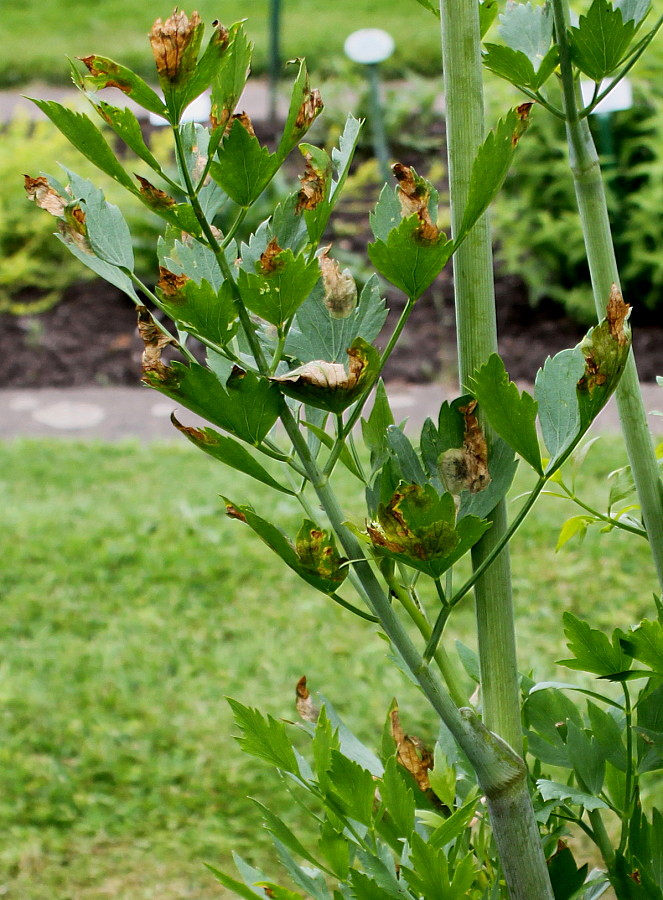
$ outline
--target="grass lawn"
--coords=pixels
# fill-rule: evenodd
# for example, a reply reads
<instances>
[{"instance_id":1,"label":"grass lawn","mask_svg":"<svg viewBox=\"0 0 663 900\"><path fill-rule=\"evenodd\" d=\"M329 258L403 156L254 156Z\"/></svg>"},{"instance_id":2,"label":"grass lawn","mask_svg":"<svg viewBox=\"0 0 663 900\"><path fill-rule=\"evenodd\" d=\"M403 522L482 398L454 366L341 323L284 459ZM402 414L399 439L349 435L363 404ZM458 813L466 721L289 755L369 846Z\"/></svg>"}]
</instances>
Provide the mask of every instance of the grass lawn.
<instances>
[{"instance_id":1,"label":"grass lawn","mask_svg":"<svg viewBox=\"0 0 663 900\"><path fill-rule=\"evenodd\" d=\"M148 0L140 4L125 0L65 0L43 0L39 3L5 4L0 40L0 85L20 84L37 79L67 83L69 78L66 58L96 53L117 59L153 78L153 65L146 35L157 16L164 18L172 12L173 3ZM439 71L440 50L439 29L432 15L413 1L405 5L384 3L378 0L282 0L282 59L306 56L311 68L325 72L336 71L343 63L343 43L349 33L359 28L380 26L393 34L397 42L397 50L390 65L391 72L402 72L406 66L431 75ZM182 8L189 14L196 8L207 24L218 18L226 25L245 18L250 37L255 42L254 71L263 71L266 66L270 0L200 0Z\"/></svg>"},{"instance_id":2,"label":"grass lawn","mask_svg":"<svg viewBox=\"0 0 663 900\"><path fill-rule=\"evenodd\" d=\"M225 895L203 868L201 860L228 867L231 847L258 862L267 860L267 842L248 794L279 807L285 795L279 783L237 748L225 696L232 696L278 716L293 718L294 684L301 674L331 698L352 729L375 745L389 700L397 695L406 727L431 739L433 726L417 693L386 659L386 647L369 626L327 602L278 565L244 526L225 517L216 495L223 491L237 501L248 500L292 532L301 515L290 497L277 498L182 443L143 446L34 441L0 445L0 494L4 516L0 553L2 738L0 742L0 892L16 900L176 900L211 900ZM589 535L581 553L576 547L556 556L553 549L559 524L570 512L554 499L542 498L516 543L513 563L522 665L547 678L555 674L553 662L565 653L559 618L566 607L602 626L627 625L652 612L651 593L655 586L645 543L629 535ZM606 473L624 460L619 443L603 439L589 456L587 495L602 496ZM449 635L473 644L470 603L451 621Z\"/></svg>"}]
</instances>

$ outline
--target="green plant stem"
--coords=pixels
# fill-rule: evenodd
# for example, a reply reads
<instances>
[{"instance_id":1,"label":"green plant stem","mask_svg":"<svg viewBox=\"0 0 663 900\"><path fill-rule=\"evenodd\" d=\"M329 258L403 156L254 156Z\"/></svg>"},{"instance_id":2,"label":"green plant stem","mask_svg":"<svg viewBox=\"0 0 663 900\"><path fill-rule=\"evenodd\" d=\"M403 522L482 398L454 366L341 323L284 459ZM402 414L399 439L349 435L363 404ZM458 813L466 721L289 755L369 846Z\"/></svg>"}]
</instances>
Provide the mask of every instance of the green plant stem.
<instances>
[{"instance_id":1,"label":"green plant stem","mask_svg":"<svg viewBox=\"0 0 663 900\"><path fill-rule=\"evenodd\" d=\"M464 689L460 675L443 646L438 646L434 656L436 662L449 691L451 697L456 705L460 707L468 704L467 693ZM386 578L389 588L399 601L426 641L430 638L431 626L422 612L417 606L408 590L401 585L393 575Z\"/></svg>"},{"instance_id":2,"label":"green plant stem","mask_svg":"<svg viewBox=\"0 0 663 900\"><path fill-rule=\"evenodd\" d=\"M627 763L624 793L624 813L620 838L619 851L623 852L627 844L629 824L632 816L634 784L633 739L633 720L630 694L626 681L622 685L625 701L624 707L625 713L626 737L626 751Z\"/></svg>"},{"instance_id":3,"label":"green plant stem","mask_svg":"<svg viewBox=\"0 0 663 900\"><path fill-rule=\"evenodd\" d=\"M500 544L506 525L506 509L503 501L490 516L493 526L472 551L473 566L478 569L489 556L492 562L491 571L475 581L478 639L484 712L487 726L506 740L520 753L522 744L515 636L508 549L497 555L491 551ZM441 0L442 44L447 117L447 145L453 234L459 232L468 196L471 171L476 152L484 137L483 91L477 4L470 0ZM466 385L474 371L497 349L492 250L488 219L484 214L453 257L460 383ZM487 432L489 447L492 436Z\"/></svg>"},{"instance_id":4,"label":"green plant stem","mask_svg":"<svg viewBox=\"0 0 663 900\"><path fill-rule=\"evenodd\" d=\"M600 320L604 315L613 283L619 286L619 278L599 160L587 120L580 118L578 88L574 74L567 31L568 15L567 0L552 0L557 42L559 47L564 106L566 111L570 166L572 171L597 311ZM631 350L622 376L615 392L623 434L659 583L663 590L663 490L640 387L634 355Z\"/></svg>"},{"instance_id":5,"label":"green plant stem","mask_svg":"<svg viewBox=\"0 0 663 900\"><path fill-rule=\"evenodd\" d=\"M592 828L591 837L600 851L603 859L609 871L614 867L615 859L615 852L613 848L612 843L606 829L600 809L595 809L587 812Z\"/></svg>"}]
</instances>

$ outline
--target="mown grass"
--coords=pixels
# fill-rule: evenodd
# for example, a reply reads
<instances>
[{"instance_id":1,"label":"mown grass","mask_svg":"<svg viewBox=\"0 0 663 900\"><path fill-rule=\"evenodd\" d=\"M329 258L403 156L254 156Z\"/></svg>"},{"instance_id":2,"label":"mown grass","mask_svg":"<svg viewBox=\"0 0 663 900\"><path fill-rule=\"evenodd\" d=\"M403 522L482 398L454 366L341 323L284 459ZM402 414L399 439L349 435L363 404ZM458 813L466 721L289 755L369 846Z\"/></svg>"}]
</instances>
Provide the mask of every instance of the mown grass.
<instances>
[{"instance_id":1,"label":"mown grass","mask_svg":"<svg viewBox=\"0 0 663 900\"><path fill-rule=\"evenodd\" d=\"M0 892L16 900L149 900L208 900L224 896L201 862L229 868L231 847L264 864L269 855L257 812L246 796L254 796L282 811L285 799L281 785L255 761L240 754L225 698L227 694L278 716L293 718L293 687L301 673L328 696L360 737L375 745L390 697L398 696L406 726L431 739L434 726L417 692L386 658L387 649L370 626L325 601L278 564L240 523L226 519L217 495L222 492L241 502L251 498L256 508L292 531L301 516L292 499L277 497L217 465L187 445L99 445L38 441L0 445L0 495L4 518L0 544L1 723L0 756ZM522 666L542 677L569 675L552 666L565 652L559 617L567 608L601 626L626 625L651 612L654 584L645 543L629 535L590 535L583 546L555 556L554 545L560 522L572 512L553 499L542 499L515 543L513 564ZM602 496L607 472L624 461L620 443L604 438L588 457L587 496ZM469 602L451 622L449 636L473 644L472 611ZM354 495L352 484L342 481L346 500ZM359 518L360 503L348 503Z\"/></svg>"},{"instance_id":2,"label":"mown grass","mask_svg":"<svg viewBox=\"0 0 663 900\"><path fill-rule=\"evenodd\" d=\"M153 66L147 35L154 20L171 14L173 3L150 0L137 5L129 0L105 0L91 3L87 0L45 0L38 4L6 4L0 36L0 85L22 84L32 80L45 80L55 83L67 83L69 75L66 58L96 53L120 60L153 78ZM380 26L393 34L398 48L387 70L401 73L405 66L430 75L439 73L439 30L432 15L413 2L405 9L399 4L386 4L376 0L335 0L334 4L320 0L286 0L282 5L282 59L306 56L311 68L324 73L337 71L343 60L343 43L349 33L359 28ZM182 8L189 14L196 8L207 24L218 18L226 25L246 18L248 32L256 47L253 65L255 73L264 71L267 63L269 0L253 0L248 4L239 0L200 0Z\"/></svg>"}]
</instances>

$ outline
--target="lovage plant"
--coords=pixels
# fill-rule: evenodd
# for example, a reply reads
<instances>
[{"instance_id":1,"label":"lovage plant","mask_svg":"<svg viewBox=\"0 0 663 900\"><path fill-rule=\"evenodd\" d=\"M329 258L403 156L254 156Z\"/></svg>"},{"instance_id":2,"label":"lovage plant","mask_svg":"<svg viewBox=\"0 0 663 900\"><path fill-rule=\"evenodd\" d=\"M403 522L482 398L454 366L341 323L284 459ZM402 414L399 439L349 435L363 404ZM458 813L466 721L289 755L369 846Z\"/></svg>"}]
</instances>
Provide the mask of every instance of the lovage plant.
<instances>
[{"instance_id":1,"label":"lovage plant","mask_svg":"<svg viewBox=\"0 0 663 900\"><path fill-rule=\"evenodd\" d=\"M310 759L294 748L286 725L233 701L244 749L277 768L294 790L308 794L313 833L299 838L274 811L263 811L292 887L281 886L238 857L239 878L215 872L236 896L340 898L596 898L612 884L620 897L661 897L663 825L659 812L647 817L640 805L640 781L662 766L660 705L663 641L660 619L607 638L571 615L565 621L572 658L565 664L623 684L622 702L602 691L591 691L586 718L557 684L538 685L518 675L507 546L538 496L571 455L630 365L629 309L613 276L596 287L602 318L579 345L545 361L532 396L512 384L496 350L491 254L486 209L502 183L532 111L532 100L549 107L541 88L556 71L573 80L588 41L608 51L604 17L620 28L634 10L598 0L572 35L575 57L563 56L568 26L558 14L555 48L538 53L551 28L549 10L509 4L505 46L487 50L492 69L514 64L528 98L484 136L479 41L497 12L493 0L441 4L453 229L451 238L438 229L438 192L411 168L394 165L395 186L385 186L372 216L368 255L378 273L406 295L405 309L382 350L375 343L387 316L377 274L358 292L353 275L340 267L324 237L350 168L361 123L350 117L332 154L302 141L323 105L300 61L282 134L274 151L262 145L247 114L235 111L248 74L251 49L241 24L226 28L215 22L204 50L202 21L178 11L150 33L161 94L117 61L94 55L82 59L87 75L74 68L74 81L105 123L155 174L137 179L90 118L50 101L34 101L83 154L161 217L165 226L156 248L161 276L154 291L135 275L130 233L122 214L87 180L66 169L63 182L51 176L26 177L27 194L57 219L59 238L82 262L126 292L137 304L145 383L210 422L203 429L172 419L188 440L220 462L300 501L304 515L297 535L287 535L260 509L225 498L227 514L249 528L311 588L340 605L339 615L357 615L378 625L400 667L420 686L440 736L434 753L404 731L393 705L379 755L359 744L327 702L315 708L304 679L298 684L298 707L310 739ZM462 396L444 403L414 441L395 423L380 375L416 303L453 256L454 261ZM240 246L237 229L295 148L303 156L300 184ZM97 91L112 85L171 125L176 168L154 157L132 112L103 101ZM469 697L468 681L444 638L454 611L473 590L477 608L478 658L463 650L463 667L481 686L480 699ZM598 844L608 874L577 864L563 840L572 822ZM509 525L503 504L517 465L516 456L533 469L537 480ZM366 500L366 515L352 520L332 486L338 465L348 469ZM211 94L210 127L181 122L185 108L208 88ZM625 66L644 41L628 27L611 61ZM471 557L472 575L459 585L453 569L464 556ZM617 848L611 844L606 815L621 825ZM203 365L191 351L193 338L207 349ZM656 508L645 514L645 529L656 532ZM168 365L161 355L169 344L181 357ZM636 698L628 687L632 678L646 679ZM359 424L368 453L356 447Z\"/></svg>"}]
</instances>

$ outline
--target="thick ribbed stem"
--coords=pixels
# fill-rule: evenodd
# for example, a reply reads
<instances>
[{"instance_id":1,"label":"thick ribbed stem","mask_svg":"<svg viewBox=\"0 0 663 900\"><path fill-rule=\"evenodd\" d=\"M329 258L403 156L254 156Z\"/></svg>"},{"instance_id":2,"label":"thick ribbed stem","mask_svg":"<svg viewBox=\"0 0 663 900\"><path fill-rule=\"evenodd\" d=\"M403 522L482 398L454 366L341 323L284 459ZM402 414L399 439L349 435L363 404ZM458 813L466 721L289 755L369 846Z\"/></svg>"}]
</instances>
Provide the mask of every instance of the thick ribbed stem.
<instances>
[{"instance_id":1,"label":"thick ribbed stem","mask_svg":"<svg viewBox=\"0 0 663 900\"><path fill-rule=\"evenodd\" d=\"M554 0L553 6L562 80L570 160L598 317L604 318L612 284L619 286L619 278L599 159L586 118L579 119L578 89L574 76L567 33L568 11L564 0ZM631 351L623 374L615 392L623 434L659 583L663 592L663 490L640 387L634 355Z\"/></svg>"},{"instance_id":2,"label":"thick ribbed stem","mask_svg":"<svg viewBox=\"0 0 663 900\"><path fill-rule=\"evenodd\" d=\"M453 233L458 231L466 205L473 159L484 138L483 93L477 4L472 0L441 0L443 59L445 80L447 145ZM486 725L522 753L522 739L509 557L506 548L475 585L479 653L481 668L483 710ZM460 382L462 386L497 348L492 250L488 217L482 216L453 258ZM506 526L505 506L502 502L492 514L493 526L473 551L473 564L478 567L496 544Z\"/></svg>"},{"instance_id":3,"label":"thick ribbed stem","mask_svg":"<svg viewBox=\"0 0 663 900\"><path fill-rule=\"evenodd\" d=\"M446 105L448 162L453 233L458 231L467 201L472 163L484 136L483 94L478 6L475 0L440 0ZM506 547L475 584L484 720L489 729L522 753L522 737L509 557ZM497 349L492 251L489 224L486 216L481 218L454 257L454 274L460 382L467 385L469 376ZM525 776L525 766L522 762L520 774L507 789L488 797L491 822L511 900L554 900ZM472 553L474 567L479 566L508 527L504 501L492 513L493 526Z\"/></svg>"}]
</instances>

